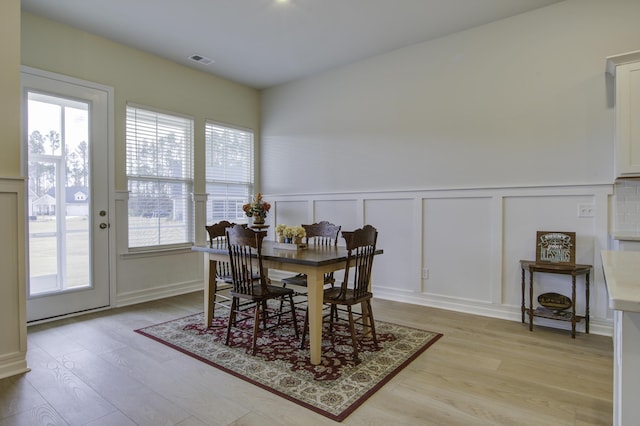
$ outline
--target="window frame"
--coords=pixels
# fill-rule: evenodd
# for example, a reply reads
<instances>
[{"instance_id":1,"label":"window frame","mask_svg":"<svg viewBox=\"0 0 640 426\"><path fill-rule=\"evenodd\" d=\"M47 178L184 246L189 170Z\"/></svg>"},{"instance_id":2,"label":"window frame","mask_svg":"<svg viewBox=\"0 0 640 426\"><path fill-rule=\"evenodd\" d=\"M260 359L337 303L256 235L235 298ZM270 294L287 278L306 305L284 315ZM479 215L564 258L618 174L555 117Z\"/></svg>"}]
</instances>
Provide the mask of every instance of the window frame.
<instances>
[{"instance_id":1,"label":"window frame","mask_svg":"<svg viewBox=\"0 0 640 426\"><path fill-rule=\"evenodd\" d=\"M215 120L207 119L205 122L205 141L204 145L205 151L205 191L207 194L207 199L205 207L205 222L209 224L215 223L223 220L227 220L233 223L248 223L248 218L242 210L242 205L250 200L255 189L255 165L256 161L255 154L255 131L252 129L221 122ZM214 149L211 145L210 126L221 128L228 131L235 131L249 135L248 146L248 154L245 160L249 162L247 169L248 175L243 179L216 179L210 177L211 160L210 156ZM241 197L229 197L229 190L224 197L218 197L224 204L223 208L224 214L222 217L215 215L213 205L216 201L216 196L210 192L211 185L229 186L241 189L243 193ZM229 210L228 202L235 200L235 210L238 214L233 217L227 214Z\"/></svg>"},{"instance_id":2,"label":"window frame","mask_svg":"<svg viewBox=\"0 0 640 426\"><path fill-rule=\"evenodd\" d=\"M192 116L135 103L127 102L125 110L125 173L127 181L127 191L129 195L127 206L127 242L128 252L133 253L156 251L164 251L172 249L181 249L193 246L195 239L195 209L193 198L195 179L194 153L195 137L195 120ZM139 110L145 113L154 114L156 118L166 116L171 119L185 120L187 125L182 129L186 137L183 154L187 154L180 158L182 165L186 165L187 170L183 177L177 177L168 175L158 174L158 169L154 168L151 174L140 174L130 173L130 159L129 155L130 141L129 128L131 124L129 115L131 109ZM136 182L140 185L145 183L161 185L181 184L185 186L184 194L178 201L182 200L184 207L182 215L184 224L177 227L184 236L186 241L141 245L131 245L131 213L132 206L131 193L131 182ZM160 223L161 215L150 217L157 220L157 234L160 243L160 233L163 228ZM159 138L156 131L155 142L157 146Z\"/></svg>"}]
</instances>

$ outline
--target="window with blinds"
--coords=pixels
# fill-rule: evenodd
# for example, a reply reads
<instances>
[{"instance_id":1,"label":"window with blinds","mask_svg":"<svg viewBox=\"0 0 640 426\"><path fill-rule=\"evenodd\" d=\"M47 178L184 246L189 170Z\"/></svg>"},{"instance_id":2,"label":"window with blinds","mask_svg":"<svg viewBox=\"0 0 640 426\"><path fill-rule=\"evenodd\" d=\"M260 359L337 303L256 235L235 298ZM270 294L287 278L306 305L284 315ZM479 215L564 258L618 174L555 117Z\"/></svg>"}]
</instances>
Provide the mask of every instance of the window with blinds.
<instances>
[{"instance_id":1,"label":"window with blinds","mask_svg":"<svg viewBox=\"0 0 640 426\"><path fill-rule=\"evenodd\" d=\"M126 117L126 169L129 193L128 214L128 243L130 248L189 244L193 242L193 204L191 200L193 189L193 119L157 112L127 104Z\"/></svg>"},{"instance_id":2,"label":"window with blinds","mask_svg":"<svg viewBox=\"0 0 640 426\"><path fill-rule=\"evenodd\" d=\"M209 225L223 220L238 223L246 223L248 219L241 206L249 200L253 191L254 180L253 135L253 131L225 126L214 122L207 122L205 130L206 168L206 190L208 194L206 220Z\"/></svg>"}]
</instances>

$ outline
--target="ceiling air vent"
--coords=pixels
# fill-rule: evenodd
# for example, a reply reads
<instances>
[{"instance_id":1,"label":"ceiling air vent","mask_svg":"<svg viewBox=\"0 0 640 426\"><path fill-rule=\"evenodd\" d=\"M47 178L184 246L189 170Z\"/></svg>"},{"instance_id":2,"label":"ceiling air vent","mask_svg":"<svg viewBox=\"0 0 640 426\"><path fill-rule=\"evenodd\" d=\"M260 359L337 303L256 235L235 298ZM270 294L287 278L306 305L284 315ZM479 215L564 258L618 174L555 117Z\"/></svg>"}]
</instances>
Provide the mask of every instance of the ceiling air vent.
<instances>
[{"instance_id":1,"label":"ceiling air vent","mask_svg":"<svg viewBox=\"0 0 640 426\"><path fill-rule=\"evenodd\" d=\"M208 65L214 62L214 60L204 57L200 55L193 55L189 57L189 59L202 64L207 65Z\"/></svg>"}]
</instances>

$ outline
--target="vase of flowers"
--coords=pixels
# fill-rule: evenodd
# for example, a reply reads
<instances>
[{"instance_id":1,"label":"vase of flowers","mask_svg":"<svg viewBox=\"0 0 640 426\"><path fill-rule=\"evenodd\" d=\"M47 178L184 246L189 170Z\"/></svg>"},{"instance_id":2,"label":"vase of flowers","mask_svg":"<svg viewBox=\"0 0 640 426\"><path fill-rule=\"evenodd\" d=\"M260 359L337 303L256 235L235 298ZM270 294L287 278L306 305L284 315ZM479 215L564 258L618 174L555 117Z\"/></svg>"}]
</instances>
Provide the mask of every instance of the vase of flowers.
<instances>
[{"instance_id":1,"label":"vase of flowers","mask_svg":"<svg viewBox=\"0 0 640 426\"><path fill-rule=\"evenodd\" d=\"M261 193L258 193L255 197L252 202L243 205L243 210L247 216L253 218L253 224L258 225L264 224L267 214L271 207L270 203L263 200Z\"/></svg>"},{"instance_id":2,"label":"vase of flowers","mask_svg":"<svg viewBox=\"0 0 640 426\"><path fill-rule=\"evenodd\" d=\"M306 235L305 229L301 226L292 226L290 227L283 224L276 225L276 233L278 237L278 241L290 244L301 244L303 239Z\"/></svg>"},{"instance_id":3,"label":"vase of flowers","mask_svg":"<svg viewBox=\"0 0 640 426\"><path fill-rule=\"evenodd\" d=\"M283 231L284 241L284 242L289 244L292 243L293 235L294 234L293 229L292 227L286 226Z\"/></svg>"},{"instance_id":4,"label":"vase of flowers","mask_svg":"<svg viewBox=\"0 0 640 426\"><path fill-rule=\"evenodd\" d=\"M293 243L296 244L302 244L302 239L306 236L306 232L304 228L301 226L294 226L293 228L292 226L293 232Z\"/></svg>"},{"instance_id":5,"label":"vase of flowers","mask_svg":"<svg viewBox=\"0 0 640 426\"><path fill-rule=\"evenodd\" d=\"M278 240L279 243L283 243L285 242L284 231L287 227L285 224L278 224L275 229Z\"/></svg>"}]
</instances>

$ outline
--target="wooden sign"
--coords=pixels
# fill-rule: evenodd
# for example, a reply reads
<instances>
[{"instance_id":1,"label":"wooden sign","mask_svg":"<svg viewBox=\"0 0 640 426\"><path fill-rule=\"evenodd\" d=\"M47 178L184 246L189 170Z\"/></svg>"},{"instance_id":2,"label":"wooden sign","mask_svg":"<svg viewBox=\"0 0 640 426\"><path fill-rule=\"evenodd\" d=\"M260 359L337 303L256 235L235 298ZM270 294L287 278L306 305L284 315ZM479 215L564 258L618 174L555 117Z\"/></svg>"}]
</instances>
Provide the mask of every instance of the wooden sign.
<instances>
[{"instance_id":1,"label":"wooden sign","mask_svg":"<svg viewBox=\"0 0 640 426\"><path fill-rule=\"evenodd\" d=\"M570 298L564 295L553 292L545 293L538 296L538 300L539 304L548 309L555 311L560 311L568 309L572 306L572 302Z\"/></svg>"},{"instance_id":2,"label":"wooden sign","mask_svg":"<svg viewBox=\"0 0 640 426\"><path fill-rule=\"evenodd\" d=\"M536 263L554 263L575 265L575 232L543 231L537 231L536 246Z\"/></svg>"}]
</instances>

